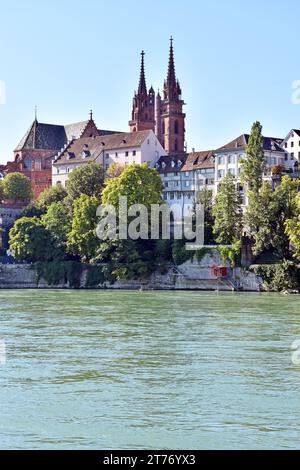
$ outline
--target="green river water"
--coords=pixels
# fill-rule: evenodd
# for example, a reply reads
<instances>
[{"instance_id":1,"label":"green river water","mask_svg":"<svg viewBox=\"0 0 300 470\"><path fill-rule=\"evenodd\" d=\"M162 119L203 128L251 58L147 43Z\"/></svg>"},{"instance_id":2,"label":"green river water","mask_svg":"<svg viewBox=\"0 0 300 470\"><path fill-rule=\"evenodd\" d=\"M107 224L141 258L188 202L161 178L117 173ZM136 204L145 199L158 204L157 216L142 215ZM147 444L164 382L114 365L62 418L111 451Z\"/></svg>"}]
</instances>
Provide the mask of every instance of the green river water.
<instances>
[{"instance_id":1,"label":"green river water","mask_svg":"<svg viewBox=\"0 0 300 470\"><path fill-rule=\"evenodd\" d=\"M293 341L300 338L300 297L275 294L251 294L204 292L162 292L25 290L11 291L1 290L0 295L0 338L2 346L2 358L0 368L0 449L286 449L300 448L300 366L292 364L290 346Z\"/></svg>"}]
</instances>

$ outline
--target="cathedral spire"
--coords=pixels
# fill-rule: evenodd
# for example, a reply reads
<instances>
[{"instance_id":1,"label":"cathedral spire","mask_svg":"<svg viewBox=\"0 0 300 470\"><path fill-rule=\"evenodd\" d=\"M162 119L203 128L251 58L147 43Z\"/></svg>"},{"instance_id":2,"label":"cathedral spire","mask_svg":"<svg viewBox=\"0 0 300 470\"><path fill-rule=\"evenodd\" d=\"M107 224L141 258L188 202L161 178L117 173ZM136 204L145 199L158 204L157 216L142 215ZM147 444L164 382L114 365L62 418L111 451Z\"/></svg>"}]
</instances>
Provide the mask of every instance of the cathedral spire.
<instances>
[{"instance_id":1,"label":"cathedral spire","mask_svg":"<svg viewBox=\"0 0 300 470\"><path fill-rule=\"evenodd\" d=\"M142 49L141 56L141 61L140 78L138 90L138 93L147 93L147 90L145 77L144 60L145 53Z\"/></svg>"},{"instance_id":2,"label":"cathedral spire","mask_svg":"<svg viewBox=\"0 0 300 470\"><path fill-rule=\"evenodd\" d=\"M173 38L171 35L170 42L170 46L169 59L168 68L167 83L170 85L176 84L176 79L175 70L174 59L173 42Z\"/></svg>"}]
</instances>

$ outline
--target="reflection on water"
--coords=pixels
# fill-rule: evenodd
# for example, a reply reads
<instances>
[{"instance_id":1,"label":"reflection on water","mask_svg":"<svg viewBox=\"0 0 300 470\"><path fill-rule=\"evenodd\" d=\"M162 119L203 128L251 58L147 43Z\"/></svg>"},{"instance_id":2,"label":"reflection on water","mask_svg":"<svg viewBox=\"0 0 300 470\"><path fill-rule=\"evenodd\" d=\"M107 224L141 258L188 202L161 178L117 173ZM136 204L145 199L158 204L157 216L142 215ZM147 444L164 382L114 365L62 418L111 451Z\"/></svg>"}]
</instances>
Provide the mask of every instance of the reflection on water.
<instances>
[{"instance_id":1,"label":"reflection on water","mask_svg":"<svg viewBox=\"0 0 300 470\"><path fill-rule=\"evenodd\" d=\"M0 448L114 449L151 448L171 449L254 448L298 448L300 435L300 366L292 363L290 346L300 335L300 299L296 296L288 297L275 294L250 294L174 292L52 291L28 291L0 291L0 339L6 345L6 363L0 364Z\"/></svg>"}]
</instances>

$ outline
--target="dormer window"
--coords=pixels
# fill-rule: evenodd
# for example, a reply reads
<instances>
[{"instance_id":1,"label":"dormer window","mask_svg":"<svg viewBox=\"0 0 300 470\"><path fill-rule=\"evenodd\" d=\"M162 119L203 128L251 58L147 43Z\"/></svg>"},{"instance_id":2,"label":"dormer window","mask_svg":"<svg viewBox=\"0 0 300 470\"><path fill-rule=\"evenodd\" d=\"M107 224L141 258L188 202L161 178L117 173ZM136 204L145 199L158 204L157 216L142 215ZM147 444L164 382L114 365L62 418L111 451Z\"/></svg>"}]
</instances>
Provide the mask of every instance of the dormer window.
<instances>
[{"instance_id":1,"label":"dormer window","mask_svg":"<svg viewBox=\"0 0 300 470\"><path fill-rule=\"evenodd\" d=\"M181 167L182 165L182 161L180 160L179 159L177 165L178 163L178 167Z\"/></svg>"},{"instance_id":2,"label":"dormer window","mask_svg":"<svg viewBox=\"0 0 300 470\"><path fill-rule=\"evenodd\" d=\"M164 169L166 166L165 162L162 163L162 168Z\"/></svg>"},{"instance_id":3,"label":"dormer window","mask_svg":"<svg viewBox=\"0 0 300 470\"><path fill-rule=\"evenodd\" d=\"M171 166L173 169L175 167L175 163L172 159Z\"/></svg>"},{"instance_id":4,"label":"dormer window","mask_svg":"<svg viewBox=\"0 0 300 470\"><path fill-rule=\"evenodd\" d=\"M69 160L73 158L75 158L75 154L72 152L68 152L67 155L67 159Z\"/></svg>"},{"instance_id":5,"label":"dormer window","mask_svg":"<svg viewBox=\"0 0 300 470\"><path fill-rule=\"evenodd\" d=\"M90 151L88 150L83 150L82 155L83 158L86 158L90 156Z\"/></svg>"}]
</instances>

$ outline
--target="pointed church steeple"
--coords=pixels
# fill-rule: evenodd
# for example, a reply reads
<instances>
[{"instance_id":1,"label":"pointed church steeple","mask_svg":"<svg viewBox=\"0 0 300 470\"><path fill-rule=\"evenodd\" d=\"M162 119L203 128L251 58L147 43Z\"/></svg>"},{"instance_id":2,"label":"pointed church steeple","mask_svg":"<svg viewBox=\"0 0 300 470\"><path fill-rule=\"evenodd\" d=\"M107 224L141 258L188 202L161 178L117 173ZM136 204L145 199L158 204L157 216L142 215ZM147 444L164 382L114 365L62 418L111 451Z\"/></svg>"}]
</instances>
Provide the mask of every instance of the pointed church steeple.
<instances>
[{"instance_id":1,"label":"pointed church steeple","mask_svg":"<svg viewBox=\"0 0 300 470\"><path fill-rule=\"evenodd\" d=\"M148 92L147 90L145 74L145 68L144 59L145 53L143 50L141 53L141 62L139 83L138 90L134 95L133 101L132 114L131 120L129 122L130 130L133 132L141 130L155 130L155 93L152 86Z\"/></svg>"},{"instance_id":2,"label":"pointed church steeple","mask_svg":"<svg viewBox=\"0 0 300 470\"><path fill-rule=\"evenodd\" d=\"M147 90L146 83L145 75L144 58L145 54L144 50L142 50L141 55L141 60L140 77L138 91L139 94L143 93L147 94Z\"/></svg>"},{"instance_id":3,"label":"pointed church steeple","mask_svg":"<svg viewBox=\"0 0 300 470\"><path fill-rule=\"evenodd\" d=\"M181 87L176 77L175 68L173 42L173 38L171 36L170 43L167 78L164 82L163 95L163 100L157 99L156 126L157 135L165 150L169 155L180 154L184 153L185 133L185 115L183 112L183 108L184 102L181 96Z\"/></svg>"},{"instance_id":4,"label":"pointed church steeple","mask_svg":"<svg viewBox=\"0 0 300 470\"><path fill-rule=\"evenodd\" d=\"M171 35L170 42L169 61L168 66L168 70L167 81L169 85L176 85L176 78L174 60L173 41L173 39Z\"/></svg>"}]
</instances>

